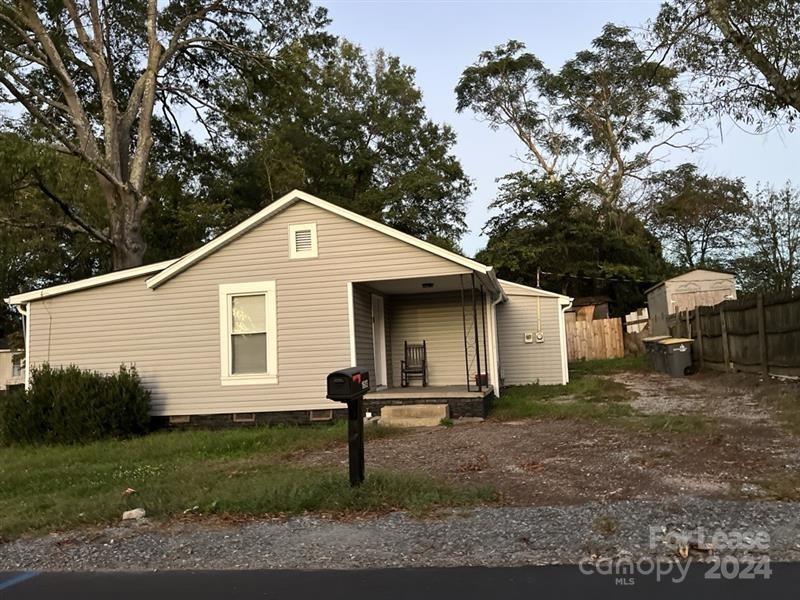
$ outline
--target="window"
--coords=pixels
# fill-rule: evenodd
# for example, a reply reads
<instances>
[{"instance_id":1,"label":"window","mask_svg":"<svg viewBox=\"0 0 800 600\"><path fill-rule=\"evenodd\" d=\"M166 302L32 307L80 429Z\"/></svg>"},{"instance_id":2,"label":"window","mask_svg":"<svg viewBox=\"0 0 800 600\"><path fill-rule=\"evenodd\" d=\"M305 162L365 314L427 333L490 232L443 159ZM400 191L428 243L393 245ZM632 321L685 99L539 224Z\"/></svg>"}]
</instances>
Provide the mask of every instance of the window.
<instances>
[{"instance_id":1,"label":"window","mask_svg":"<svg viewBox=\"0 0 800 600\"><path fill-rule=\"evenodd\" d=\"M24 356L21 354L17 354L12 357L12 378L19 378L24 376L24 372L25 368L24 363Z\"/></svg>"},{"instance_id":2,"label":"window","mask_svg":"<svg viewBox=\"0 0 800 600\"><path fill-rule=\"evenodd\" d=\"M316 223L310 223L308 224L297 224L289 226L289 234L290 258L313 258L318 256L317 235Z\"/></svg>"},{"instance_id":3,"label":"window","mask_svg":"<svg viewBox=\"0 0 800 600\"><path fill-rule=\"evenodd\" d=\"M277 383L277 338L275 288L275 281L250 283L219 285L220 313L220 335L221 381L222 385L257 384L266 384Z\"/></svg>"}]
</instances>

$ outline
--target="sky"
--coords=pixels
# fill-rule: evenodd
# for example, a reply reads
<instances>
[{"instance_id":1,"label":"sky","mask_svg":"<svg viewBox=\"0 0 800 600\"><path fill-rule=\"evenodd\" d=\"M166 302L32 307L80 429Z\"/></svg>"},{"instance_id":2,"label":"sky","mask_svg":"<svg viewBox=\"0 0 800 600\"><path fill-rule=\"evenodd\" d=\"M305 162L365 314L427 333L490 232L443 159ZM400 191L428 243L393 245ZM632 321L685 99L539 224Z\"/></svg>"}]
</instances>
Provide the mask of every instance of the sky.
<instances>
[{"instance_id":1,"label":"sky","mask_svg":"<svg viewBox=\"0 0 800 600\"><path fill-rule=\"evenodd\" d=\"M326 7L332 20L331 31L360 45L368 52L382 48L416 69L416 81L429 115L434 121L448 123L455 129L459 139L454 151L475 185L467 216L469 231L462 240L463 251L470 256L485 245L486 239L479 234L489 215L488 207L496 190L496 178L520 168L521 144L508 131L492 131L472 113L457 114L454 89L463 69L475 61L479 53L511 39L520 40L552 69L557 69L577 52L588 47L607 21L639 28L658 13L660 2L648 0L520 0L514 1L428 0L318 0L318 4ZM734 123L726 122L719 128L710 123L712 138L701 152L693 154L675 154L668 159L670 163L693 162L712 175L744 178L751 188L758 182L781 185L790 178L800 185L800 132L776 131L763 135L747 133ZM705 136L705 128L698 135Z\"/></svg>"}]
</instances>

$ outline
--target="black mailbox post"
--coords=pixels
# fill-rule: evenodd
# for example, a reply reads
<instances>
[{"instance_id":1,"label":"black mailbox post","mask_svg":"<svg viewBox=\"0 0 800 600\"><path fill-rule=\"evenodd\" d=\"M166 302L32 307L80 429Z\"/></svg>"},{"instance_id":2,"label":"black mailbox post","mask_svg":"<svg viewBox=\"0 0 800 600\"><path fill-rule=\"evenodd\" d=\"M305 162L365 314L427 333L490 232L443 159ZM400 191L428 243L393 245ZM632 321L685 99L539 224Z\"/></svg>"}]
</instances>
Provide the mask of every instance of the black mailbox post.
<instances>
[{"instance_id":1,"label":"black mailbox post","mask_svg":"<svg viewBox=\"0 0 800 600\"><path fill-rule=\"evenodd\" d=\"M365 474L363 422L363 397L369 389L369 374L367 370L357 367L331 372L327 378L327 398L332 400L346 403L348 407L348 440L349 462L349 477L351 486L359 486L364 480Z\"/></svg>"}]
</instances>

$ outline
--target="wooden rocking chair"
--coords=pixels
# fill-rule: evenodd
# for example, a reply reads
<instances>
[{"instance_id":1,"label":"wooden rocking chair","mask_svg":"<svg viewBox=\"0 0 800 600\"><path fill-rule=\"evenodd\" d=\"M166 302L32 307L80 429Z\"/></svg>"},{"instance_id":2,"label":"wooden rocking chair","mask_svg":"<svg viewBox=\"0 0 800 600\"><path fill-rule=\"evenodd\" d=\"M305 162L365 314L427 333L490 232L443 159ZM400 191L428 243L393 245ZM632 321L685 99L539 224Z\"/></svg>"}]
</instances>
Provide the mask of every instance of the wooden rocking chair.
<instances>
[{"instance_id":1,"label":"wooden rocking chair","mask_svg":"<svg viewBox=\"0 0 800 600\"><path fill-rule=\"evenodd\" d=\"M426 343L424 339L421 344L409 344L408 341L404 341L404 360L401 361L401 387L408 387L410 378L413 377L421 378L423 387L427 385L427 358Z\"/></svg>"}]
</instances>

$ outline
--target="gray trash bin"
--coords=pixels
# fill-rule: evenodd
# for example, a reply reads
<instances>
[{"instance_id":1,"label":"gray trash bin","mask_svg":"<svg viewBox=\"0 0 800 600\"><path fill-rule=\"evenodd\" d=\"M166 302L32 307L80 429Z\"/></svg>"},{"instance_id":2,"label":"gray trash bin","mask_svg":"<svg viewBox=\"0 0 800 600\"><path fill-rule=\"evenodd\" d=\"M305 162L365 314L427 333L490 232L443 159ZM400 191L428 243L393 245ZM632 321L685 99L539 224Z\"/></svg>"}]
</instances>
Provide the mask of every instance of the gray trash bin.
<instances>
[{"instance_id":1,"label":"gray trash bin","mask_svg":"<svg viewBox=\"0 0 800 600\"><path fill-rule=\"evenodd\" d=\"M686 338L668 338L658 342L662 353L665 368L664 372L674 377L682 377L691 373L693 364L692 357L692 347L693 340Z\"/></svg>"},{"instance_id":2,"label":"gray trash bin","mask_svg":"<svg viewBox=\"0 0 800 600\"><path fill-rule=\"evenodd\" d=\"M642 341L645 347L646 353L649 363L653 369L663 372L665 372L666 367L664 363L664 355L661 347L657 344L662 340L667 339L671 336L663 335L644 338Z\"/></svg>"}]
</instances>

